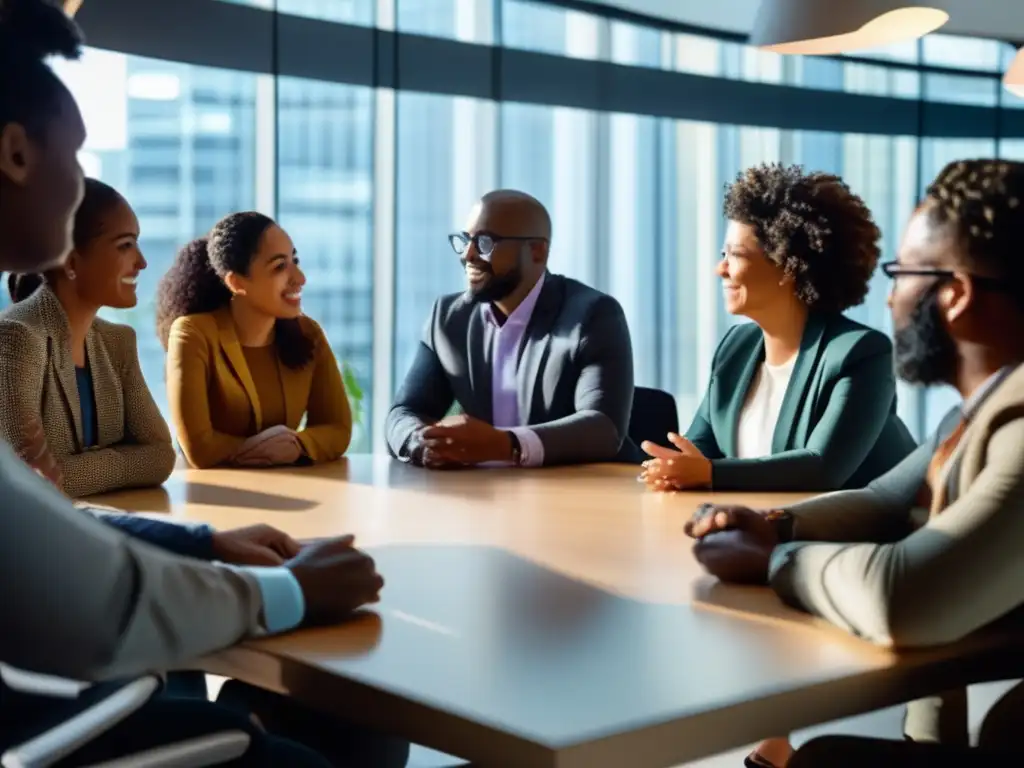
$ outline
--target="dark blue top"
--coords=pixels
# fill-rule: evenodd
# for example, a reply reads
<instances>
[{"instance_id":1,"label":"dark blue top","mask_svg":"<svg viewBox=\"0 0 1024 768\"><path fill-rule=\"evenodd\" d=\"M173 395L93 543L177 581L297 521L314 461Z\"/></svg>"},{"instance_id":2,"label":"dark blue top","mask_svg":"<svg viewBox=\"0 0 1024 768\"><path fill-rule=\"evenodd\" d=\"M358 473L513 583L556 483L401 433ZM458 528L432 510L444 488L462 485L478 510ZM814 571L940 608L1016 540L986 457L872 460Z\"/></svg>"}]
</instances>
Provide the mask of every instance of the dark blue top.
<instances>
[{"instance_id":1,"label":"dark blue top","mask_svg":"<svg viewBox=\"0 0 1024 768\"><path fill-rule=\"evenodd\" d=\"M85 367L76 367L76 378L82 419L83 437L83 448L95 447L98 442L98 425L95 404L95 397L93 383L87 360Z\"/></svg>"},{"instance_id":2,"label":"dark blue top","mask_svg":"<svg viewBox=\"0 0 1024 768\"><path fill-rule=\"evenodd\" d=\"M104 514L100 520L128 535L173 553L202 560L214 560L213 539L213 529L206 524L192 525L181 525L130 514Z\"/></svg>"},{"instance_id":3,"label":"dark blue top","mask_svg":"<svg viewBox=\"0 0 1024 768\"><path fill-rule=\"evenodd\" d=\"M185 526L132 515L104 515L101 520L129 535L176 554L209 561L214 557L213 546L213 529L208 526ZM92 376L87 362L85 367L76 367L76 378L82 418L83 444L86 449L98 445L98 425Z\"/></svg>"}]
</instances>

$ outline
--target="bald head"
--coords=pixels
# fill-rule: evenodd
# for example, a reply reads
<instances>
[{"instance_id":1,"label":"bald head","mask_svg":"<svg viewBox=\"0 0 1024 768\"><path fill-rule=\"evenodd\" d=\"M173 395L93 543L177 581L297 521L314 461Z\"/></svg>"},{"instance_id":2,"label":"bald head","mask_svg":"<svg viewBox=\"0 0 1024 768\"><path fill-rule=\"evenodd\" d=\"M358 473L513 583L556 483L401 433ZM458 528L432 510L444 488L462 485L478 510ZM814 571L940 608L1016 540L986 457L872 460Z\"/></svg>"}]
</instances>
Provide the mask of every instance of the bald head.
<instances>
[{"instance_id":1,"label":"bald head","mask_svg":"<svg viewBox=\"0 0 1024 768\"><path fill-rule=\"evenodd\" d=\"M483 214L488 221L503 224L508 231L494 230L502 234L523 237L536 237L550 242L552 234L552 225L550 216L543 204L531 195L520 191L503 189L489 192L480 199L475 213Z\"/></svg>"}]
</instances>

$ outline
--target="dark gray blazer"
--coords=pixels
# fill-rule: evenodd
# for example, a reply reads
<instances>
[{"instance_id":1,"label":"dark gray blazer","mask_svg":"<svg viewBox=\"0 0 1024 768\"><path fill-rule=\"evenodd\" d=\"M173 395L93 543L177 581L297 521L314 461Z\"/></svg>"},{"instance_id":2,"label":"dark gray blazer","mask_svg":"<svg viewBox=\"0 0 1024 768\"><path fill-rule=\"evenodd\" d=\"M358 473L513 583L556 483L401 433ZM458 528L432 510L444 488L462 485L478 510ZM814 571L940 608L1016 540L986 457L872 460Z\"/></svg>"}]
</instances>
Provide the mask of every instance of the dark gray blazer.
<instances>
[{"instance_id":1,"label":"dark gray blazer","mask_svg":"<svg viewBox=\"0 0 1024 768\"><path fill-rule=\"evenodd\" d=\"M519 411L544 445L544 465L606 461L615 460L626 441L634 386L631 340L623 310L615 299L570 278L548 273L519 349L518 380ZM437 299L410 369L386 421L386 438L390 454L407 460L406 446L415 431L443 418L455 402L468 415L490 423L492 419L492 368L493 328L484 318L482 306L461 292Z\"/></svg>"}]
</instances>

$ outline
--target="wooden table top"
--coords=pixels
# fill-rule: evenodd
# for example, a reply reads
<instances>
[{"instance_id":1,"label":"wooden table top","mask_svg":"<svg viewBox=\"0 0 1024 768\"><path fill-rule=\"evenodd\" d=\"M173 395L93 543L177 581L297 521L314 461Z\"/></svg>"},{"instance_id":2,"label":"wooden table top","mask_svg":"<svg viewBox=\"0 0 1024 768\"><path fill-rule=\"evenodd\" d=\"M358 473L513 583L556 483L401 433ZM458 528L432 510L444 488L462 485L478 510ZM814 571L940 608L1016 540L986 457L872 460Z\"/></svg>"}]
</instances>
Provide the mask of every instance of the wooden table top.
<instances>
[{"instance_id":1,"label":"wooden table top","mask_svg":"<svg viewBox=\"0 0 1024 768\"><path fill-rule=\"evenodd\" d=\"M208 660L203 668L289 694L308 703L485 765L668 767L772 735L893 703L952 657L949 651L896 656L786 608L766 589L725 586L701 573L681 528L698 503L712 499L765 507L797 500L802 494L652 493L635 481L636 467L605 465L539 470L426 471L381 457L355 456L335 464L306 469L177 471L165 489L107 495L106 504L229 528L266 521L300 538L355 533L359 545L370 549L387 584L375 610L338 628L305 631L245 644Z\"/></svg>"}]
</instances>

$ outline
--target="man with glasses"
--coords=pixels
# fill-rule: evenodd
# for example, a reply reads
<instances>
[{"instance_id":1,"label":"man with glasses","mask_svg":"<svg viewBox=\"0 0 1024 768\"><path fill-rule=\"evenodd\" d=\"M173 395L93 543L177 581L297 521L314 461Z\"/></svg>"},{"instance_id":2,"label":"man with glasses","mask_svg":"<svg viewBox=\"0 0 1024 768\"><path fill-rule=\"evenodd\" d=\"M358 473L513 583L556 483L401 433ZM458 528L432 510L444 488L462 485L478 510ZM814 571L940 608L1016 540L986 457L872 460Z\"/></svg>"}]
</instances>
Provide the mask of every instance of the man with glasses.
<instances>
[{"instance_id":1,"label":"man with glasses","mask_svg":"<svg viewBox=\"0 0 1024 768\"><path fill-rule=\"evenodd\" d=\"M881 645L899 648L927 647L953 642L1019 609L1024 596L1024 365L1024 163L989 160L950 163L938 176L908 226L897 261L883 267L894 282L889 302L894 317L896 369L903 380L922 385L951 384L964 399L943 421L936 434L900 464L866 488L827 495L768 513L733 507L706 507L685 526L696 540L695 555L709 572L727 581L768 583L786 603L826 618L844 629ZM1019 761L1024 749L1011 741L1024 716L1024 687L1016 688L989 713L978 749L967 748L965 692L961 690L909 704L905 728L909 742L828 737L810 743L792 757L789 766L932 765L952 756L959 765L988 765L1007 758L1007 742Z\"/></svg>"},{"instance_id":2,"label":"man with glasses","mask_svg":"<svg viewBox=\"0 0 1024 768\"><path fill-rule=\"evenodd\" d=\"M410 369L387 418L386 433L389 449L400 460L431 468L494 464L533 466L614 460L624 448L634 387L631 341L624 314L616 300L576 281L547 271L552 220L540 202L523 192L502 190L486 194L474 208L466 229L448 238L466 273L469 290L437 299ZM449 414L456 404L461 413Z\"/></svg>"}]
</instances>

